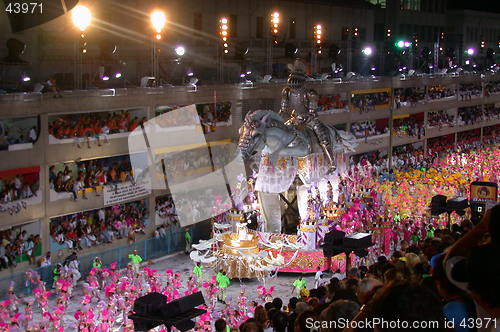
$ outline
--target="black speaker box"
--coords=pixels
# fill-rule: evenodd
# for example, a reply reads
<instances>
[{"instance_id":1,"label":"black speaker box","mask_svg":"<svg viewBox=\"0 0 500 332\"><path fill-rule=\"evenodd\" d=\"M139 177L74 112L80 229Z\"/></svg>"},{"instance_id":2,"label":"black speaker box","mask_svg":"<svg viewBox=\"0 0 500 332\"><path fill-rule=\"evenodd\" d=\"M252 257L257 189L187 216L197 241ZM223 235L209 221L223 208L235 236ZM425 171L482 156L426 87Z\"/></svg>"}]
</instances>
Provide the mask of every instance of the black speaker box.
<instances>
[{"instance_id":1,"label":"black speaker box","mask_svg":"<svg viewBox=\"0 0 500 332\"><path fill-rule=\"evenodd\" d=\"M167 297L161 293L153 292L139 298L135 300L134 305L134 312L139 315L145 315L149 316L162 317L162 308L166 305L167 301Z\"/></svg>"}]
</instances>

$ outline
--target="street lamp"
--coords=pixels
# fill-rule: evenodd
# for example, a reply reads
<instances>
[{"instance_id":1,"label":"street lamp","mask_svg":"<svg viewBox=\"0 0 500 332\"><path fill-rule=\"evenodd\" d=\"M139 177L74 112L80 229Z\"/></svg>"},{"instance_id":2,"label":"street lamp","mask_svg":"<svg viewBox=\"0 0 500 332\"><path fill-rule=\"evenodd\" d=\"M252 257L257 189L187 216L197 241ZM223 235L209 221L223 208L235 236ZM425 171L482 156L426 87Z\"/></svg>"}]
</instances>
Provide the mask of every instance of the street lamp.
<instances>
[{"instance_id":1,"label":"street lamp","mask_svg":"<svg viewBox=\"0 0 500 332\"><path fill-rule=\"evenodd\" d=\"M222 40L223 51L224 55L229 53L229 48L228 50L229 44L228 40L229 38L229 21L226 17L222 17L219 21L219 33Z\"/></svg>"},{"instance_id":2,"label":"street lamp","mask_svg":"<svg viewBox=\"0 0 500 332\"><path fill-rule=\"evenodd\" d=\"M163 11L159 10L154 10L150 15L151 23L155 31L155 34L153 39L152 58L152 75L154 78L157 85L159 82L159 57L160 49L157 44L162 38L162 32L166 24L167 20L166 15Z\"/></svg>"},{"instance_id":3,"label":"street lamp","mask_svg":"<svg viewBox=\"0 0 500 332\"><path fill-rule=\"evenodd\" d=\"M267 72L272 75L272 61L273 63L272 57L273 59L272 50L273 44L278 44L278 38L280 22L281 22L280 14L278 11L274 11L271 15L270 24L271 30L271 34L272 38L269 41L267 49Z\"/></svg>"},{"instance_id":4,"label":"street lamp","mask_svg":"<svg viewBox=\"0 0 500 332\"><path fill-rule=\"evenodd\" d=\"M466 52L467 54L472 56L473 55L475 54L475 49L473 48L468 48Z\"/></svg>"},{"instance_id":5,"label":"street lamp","mask_svg":"<svg viewBox=\"0 0 500 332\"><path fill-rule=\"evenodd\" d=\"M156 32L156 34L155 38L158 40L162 39L161 33L166 23L166 16L164 12L160 10L156 10L151 13L150 17L152 26L153 26Z\"/></svg>"},{"instance_id":6,"label":"street lamp","mask_svg":"<svg viewBox=\"0 0 500 332\"><path fill-rule=\"evenodd\" d=\"M90 10L85 6L81 5L77 5L72 11L72 21L75 26L76 27L83 33L90 24L92 19L92 16Z\"/></svg>"},{"instance_id":7,"label":"street lamp","mask_svg":"<svg viewBox=\"0 0 500 332\"><path fill-rule=\"evenodd\" d=\"M271 32L274 38L274 43L277 44L277 36L279 32L280 17L280 13L278 12L273 12L271 16Z\"/></svg>"},{"instance_id":8,"label":"street lamp","mask_svg":"<svg viewBox=\"0 0 500 332\"><path fill-rule=\"evenodd\" d=\"M75 72L74 83L76 89L81 89L83 85L83 78L84 66L83 55L87 53L87 43L85 37L85 32L92 20L92 16L91 12L88 7L82 5L78 5L73 8L71 15L72 22L75 27L80 31L80 38L75 47Z\"/></svg>"},{"instance_id":9,"label":"street lamp","mask_svg":"<svg viewBox=\"0 0 500 332\"><path fill-rule=\"evenodd\" d=\"M311 56L311 62L312 72L315 73L317 72L319 66L318 63L318 55L321 55L322 51L323 33L323 26L320 24L315 24L313 27L313 38Z\"/></svg>"},{"instance_id":10,"label":"street lamp","mask_svg":"<svg viewBox=\"0 0 500 332\"><path fill-rule=\"evenodd\" d=\"M229 19L226 17L221 17L219 20L219 35L221 39L221 45L217 45L218 65L218 78L219 82L224 82L224 56L229 54L229 40L230 34Z\"/></svg>"}]
</instances>

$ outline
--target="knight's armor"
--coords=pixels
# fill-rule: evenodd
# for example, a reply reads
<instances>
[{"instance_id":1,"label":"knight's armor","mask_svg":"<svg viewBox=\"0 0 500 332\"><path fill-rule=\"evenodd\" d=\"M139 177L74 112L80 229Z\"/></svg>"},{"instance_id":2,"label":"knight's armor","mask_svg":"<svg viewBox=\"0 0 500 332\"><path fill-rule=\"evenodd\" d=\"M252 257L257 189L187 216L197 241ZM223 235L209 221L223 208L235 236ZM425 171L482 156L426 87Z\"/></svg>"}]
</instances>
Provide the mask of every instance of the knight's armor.
<instances>
[{"instance_id":1,"label":"knight's armor","mask_svg":"<svg viewBox=\"0 0 500 332\"><path fill-rule=\"evenodd\" d=\"M294 68L288 78L287 85L282 91L281 105L279 114L286 119L285 125L293 128L298 131L305 126L314 132L328 160L330 171L335 170L335 165L330 148L331 148L330 134L328 128L318 119L317 114L318 101L319 97L316 91L312 89L306 89L304 85L306 79L303 68L303 64L296 62Z\"/></svg>"}]
</instances>

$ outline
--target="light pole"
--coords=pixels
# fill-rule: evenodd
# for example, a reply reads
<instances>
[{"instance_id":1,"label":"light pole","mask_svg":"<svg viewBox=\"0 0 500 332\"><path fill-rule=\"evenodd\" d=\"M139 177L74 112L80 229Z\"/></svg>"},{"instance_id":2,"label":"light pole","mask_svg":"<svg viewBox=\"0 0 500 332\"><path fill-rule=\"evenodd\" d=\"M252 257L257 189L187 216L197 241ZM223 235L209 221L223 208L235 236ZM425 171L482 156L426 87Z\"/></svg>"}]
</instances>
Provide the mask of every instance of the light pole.
<instances>
[{"instance_id":1,"label":"light pole","mask_svg":"<svg viewBox=\"0 0 500 332\"><path fill-rule=\"evenodd\" d=\"M221 40L221 44L217 46L218 64L218 81L224 83L224 56L229 53L229 38L230 34L229 25L229 21L227 17L222 17L219 21L219 33Z\"/></svg>"},{"instance_id":2,"label":"light pole","mask_svg":"<svg viewBox=\"0 0 500 332\"><path fill-rule=\"evenodd\" d=\"M372 65L368 63L369 59L373 54L373 48L370 46L365 46L361 51L363 54L365 58L364 60L363 58L363 63L361 67L364 75L365 68L369 68L367 67L370 66L370 70L367 70L368 73L372 73L374 70Z\"/></svg>"},{"instance_id":3,"label":"light pole","mask_svg":"<svg viewBox=\"0 0 500 332\"><path fill-rule=\"evenodd\" d=\"M82 5L78 5L72 10L72 14L71 18L74 26L79 29L80 33L79 41L75 45L75 72L74 83L75 89L81 89L83 86L84 60L84 56L87 52L87 44L86 39L85 32L87 28L91 23L92 17L90 10L86 7Z\"/></svg>"},{"instance_id":4,"label":"light pole","mask_svg":"<svg viewBox=\"0 0 500 332\"><path fill-rule=\"evenodd\" d=\"M165 26L167 21L166 16L164 12L160 10L154 10L150 15L150 20L155 32L153 39L152 47L152 75L155 81L155 85L158 86L159 82L159 57L160 49L158 46L159 41L162 39L162 31Z\"/></svg>"},{"instance_id":5,"label":"light pole","mask_svg":"<svg viewBox=\"0 0 500 332\"><path fill-rule=\"evenodd\" d=\"M321 55L322 51L323 32L323 28L321 24L317 24L315 25L314 26L314 36L312 44L311 57L311 68L312 74L314 74L319 71L318 70L318 64L319 58L318 60L318 55Z\"/></svg>"},{"instance_id":6,"label":"light pole","mask_svg":"<svg viewBox=\"0 0 500 332\"><path fill-rule=\"evenodd\" d=\"M278 39L280 19L280 13L276 11L271 14L271 34L272 38L268 41L266 65L266 70L268 74L272 75L273 73L272 67L273 57L272 53L273 49L273 45L278 44Z\"/></svg>"}]
</instances>

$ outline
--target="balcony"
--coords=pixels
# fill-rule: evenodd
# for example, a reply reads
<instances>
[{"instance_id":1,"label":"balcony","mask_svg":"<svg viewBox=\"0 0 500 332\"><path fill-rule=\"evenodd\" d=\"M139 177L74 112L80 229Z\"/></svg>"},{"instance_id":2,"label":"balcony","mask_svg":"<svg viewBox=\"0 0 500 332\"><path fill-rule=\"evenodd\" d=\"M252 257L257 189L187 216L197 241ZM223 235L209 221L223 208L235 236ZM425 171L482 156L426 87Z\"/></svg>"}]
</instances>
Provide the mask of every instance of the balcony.
<instances>
[{"instance_id":1,"label":"balcony","mask_svg":"<svg viewBox=\"0 0 500 332\"><path fill-rule=\"evenodd\" d=\"M362 138L356 140L359 145L356 147L356 151L355 154L363 153L375 150L386 148L389 146L389 134L387 133L385 134L368 137L367 139Z\"/></svg>"}]
</instances>

